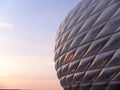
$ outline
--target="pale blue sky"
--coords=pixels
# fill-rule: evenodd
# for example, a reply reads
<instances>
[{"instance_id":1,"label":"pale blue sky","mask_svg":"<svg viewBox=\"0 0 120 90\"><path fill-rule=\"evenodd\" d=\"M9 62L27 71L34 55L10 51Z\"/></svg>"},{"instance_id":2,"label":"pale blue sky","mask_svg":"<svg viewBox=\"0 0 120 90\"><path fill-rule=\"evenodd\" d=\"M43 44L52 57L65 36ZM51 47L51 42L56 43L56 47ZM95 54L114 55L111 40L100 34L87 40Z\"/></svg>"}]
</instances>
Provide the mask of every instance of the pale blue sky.
<instances>
[{"instance_id":1,"label":"pale blue sky","mask_svg":"<svg viewBox=\"0 0 120 90\"><path fill-rule=\"evenodd\" d=\"M53 41L55 34L56 30L58 29L59 25L64 18L71 9L73 7L80 1L78 0L0 0L0 22L3 23L13 24L12 28L8 28L10 29L6 31L2 31L3 33L1 34L5 34L6 37L13 38L19 40L24 40L25 42L29 42L35 44L46 43L50 42L48 41L53 42ZM24 48L19 48L20 50Z\"/></svg>"},{"instance_id":2,"label":"pale blue sky","mask_svg":"<svg viewBox=\"0 0 120 90\"><path fill-rule=\"evenodd\" d=\"M15 87L21 88L27 88L27 87L26 83L24 84L18 83L16 86L13 84L17 83L13 81L20 81L19 80L20 77L23 82L26 77L27 77L26 81L24 82L28 82L29 80L33 81L30 79L40 78L39 82L40 84L41 80L41 77L45 82L43 84L54 84L49 82L52 78L52 81L58 81L56 75L56 73L54 69L54 59L53 61L54 53L54 48L55 42L54 44L55 36L56 32L59 27L60 24L68 13L80 0L0 0L0 62L2 66L0 68L0 72L4 72L0 75L0 79L7 78L8 78L13 82L8 81L4 82L0 82L3 86L0 86L1 87L12 88L10 87L17 88ZM38 85L39 86L32 86L30 87L34 89L34 87L41 89L47 90L47 88ZM56 87L57 88L54 88L54 85L49 87L51 87L55 90L59 90L60 88L59 81ZM35 79L34 81L36 83L38 83ZM13 77L18 77L14 80L14 78ZM49 83L46 82L48 81Z\"/></svg>"}]
</instances>

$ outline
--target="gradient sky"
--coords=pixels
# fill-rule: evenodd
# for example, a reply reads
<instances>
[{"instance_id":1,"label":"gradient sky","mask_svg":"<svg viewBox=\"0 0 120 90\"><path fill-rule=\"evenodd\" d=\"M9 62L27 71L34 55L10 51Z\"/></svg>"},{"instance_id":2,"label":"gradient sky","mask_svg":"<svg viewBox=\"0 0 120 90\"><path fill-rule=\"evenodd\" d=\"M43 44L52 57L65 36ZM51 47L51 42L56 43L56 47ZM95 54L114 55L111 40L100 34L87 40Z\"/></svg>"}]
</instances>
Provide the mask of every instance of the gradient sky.
<instances>
[{"instance_id":1,"label":"gradient sky","mask_svg":"<svg viewBox=\"0 0 120 90\"><path fill-rule=\"evenodd\" d=\"M54 53L55 35L58 28L60 24L68 13L80 0L0 0L0 89L3 88L21 88L37 90L62 90L62 89L57 78L55 69L54 68L54 62L53 57L54 59Z\"/></svg>"}]
</instances>

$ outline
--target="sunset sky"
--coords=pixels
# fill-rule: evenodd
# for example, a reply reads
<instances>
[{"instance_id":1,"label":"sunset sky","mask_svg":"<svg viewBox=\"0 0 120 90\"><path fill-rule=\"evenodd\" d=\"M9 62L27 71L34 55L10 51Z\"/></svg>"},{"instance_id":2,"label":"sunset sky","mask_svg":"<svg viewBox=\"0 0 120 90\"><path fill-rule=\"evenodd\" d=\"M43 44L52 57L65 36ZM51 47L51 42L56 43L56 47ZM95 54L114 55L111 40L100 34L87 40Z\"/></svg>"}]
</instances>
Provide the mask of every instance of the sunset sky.
<instances>
[{"instance_id":1,"label":"sunset sky","mask_svg":"<svg viewBox=\"0 0 120 90\"><path fill-rule=\"evenodd\" d=\"M0 89L3 88L18 88L23 89L44 90L62 90L62 89L57 78L55 69L54 68L54 62L53 57L54 59L54 53L55 35L58 28L60 24L68 13L80 0L0 0Z\"/></svg>"}]
</instances>

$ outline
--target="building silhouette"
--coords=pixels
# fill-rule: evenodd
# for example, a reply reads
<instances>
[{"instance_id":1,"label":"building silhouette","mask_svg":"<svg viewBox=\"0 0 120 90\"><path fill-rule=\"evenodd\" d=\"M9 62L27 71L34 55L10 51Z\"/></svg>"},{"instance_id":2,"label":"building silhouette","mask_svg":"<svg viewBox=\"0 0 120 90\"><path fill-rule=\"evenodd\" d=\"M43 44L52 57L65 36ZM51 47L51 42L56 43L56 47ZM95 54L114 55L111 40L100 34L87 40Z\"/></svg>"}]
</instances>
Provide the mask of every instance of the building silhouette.
<instances>
[{"instance_id":1,"label":"building silhouette","mask_svg":"<svg viewBox=\"0 0 120 90\"><path fill-rule=\"evenodd\" d=\"M55 49L55 66L57 73L57 75L64 90L120 90L120 0L82 0L76 7L72 9L68 15L61 24L58 31L56 40Z\"/></svg>"}]
</instances>

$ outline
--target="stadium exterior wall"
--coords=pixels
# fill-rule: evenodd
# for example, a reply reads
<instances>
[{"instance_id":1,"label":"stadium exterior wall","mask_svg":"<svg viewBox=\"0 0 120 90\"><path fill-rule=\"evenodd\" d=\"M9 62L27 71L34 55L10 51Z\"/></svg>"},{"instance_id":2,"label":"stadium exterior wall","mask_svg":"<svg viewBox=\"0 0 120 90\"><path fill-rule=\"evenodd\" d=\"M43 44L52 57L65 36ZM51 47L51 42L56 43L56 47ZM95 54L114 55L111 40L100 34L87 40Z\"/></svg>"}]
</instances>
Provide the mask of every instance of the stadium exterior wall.
<instances>
[{"instance_id":1,"label":"stadium exterior wall","mask_svg":"<svg viewBox=\"0 0 120 90\"><path fill-rule=\"evenodd\" d=\"M61 24L57 33L57 35L55 47L55 57L54 62L55 60L55 66L57 73L57 75L64 90L120 90L120 0L83 0L74 8L73 8L65 19Z\"/></svg>"}]
</instances>

